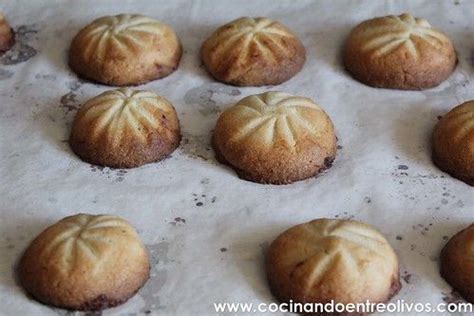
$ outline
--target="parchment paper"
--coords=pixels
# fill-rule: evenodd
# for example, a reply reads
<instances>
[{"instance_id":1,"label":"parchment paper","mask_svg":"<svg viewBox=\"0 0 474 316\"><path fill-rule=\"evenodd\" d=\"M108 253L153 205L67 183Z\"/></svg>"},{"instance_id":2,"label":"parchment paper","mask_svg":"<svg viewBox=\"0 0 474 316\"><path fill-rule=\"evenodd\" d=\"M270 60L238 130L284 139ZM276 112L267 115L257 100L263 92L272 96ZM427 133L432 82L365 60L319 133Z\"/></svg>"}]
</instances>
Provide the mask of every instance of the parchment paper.
<instances>
[{"instance_id":1,"label":"parchment paper","mask_svg":"<svg viewBox=\"0 0 474 316\"><path fill-rule=\"evenodd\" d=\"M45 228L63 217L80 212L117 214L126 217L138 230L152 256L152 276L144 288L127 303L103 313L126 315L144 314L205 315L214 314L213 302L274 302L267 286L263 265L263 251L279 233L293 225L321 217L352 218L368 222L381 230L399 255L403 288L396 298L411 302L434 303L457 300L438 272L438 254L447 239L473 221L474 189L438 170L431 161L429 139L437 117L463 101L474 98L474 2L466 0L444 1L90 1L4 1L0 5L17 33L17 43L11 52L0 58L0 315L50 315L67 313L38 303L26 296L14 279L13 269L21 253L33 238ZM83 162L72 153L67 143L71 121L81 103L110 88L80 80L67 68L67 52L70 41L77 31L96 17L125 12L142 13L166 22L174 27L182 41L184 52L179 69L169 77L138 87L156 92L171 100L178 112L183 134L182 146L166 161L130 170L114 170L92 166ZM209 135L220 112L243 97L271 90L279 90L312 98L325 108L336 126L340 147L334 166L321 177L285 186L260 185L240 180L232 170L217 163L209 146ZM459 64L454 74L437 88L419 92L374 89L356 82L344 70L340 61L340 49L351 28L361 21L372 17L403 12L424 17L451 37L459 55ZM302 71L288 82L276 87L238 88L215 82L205 71L198 58L201 42L217 27L235 18L245 15L270 17L281 21L300 36L307 50L307 61Z\"/></svg>"}]
</instances>

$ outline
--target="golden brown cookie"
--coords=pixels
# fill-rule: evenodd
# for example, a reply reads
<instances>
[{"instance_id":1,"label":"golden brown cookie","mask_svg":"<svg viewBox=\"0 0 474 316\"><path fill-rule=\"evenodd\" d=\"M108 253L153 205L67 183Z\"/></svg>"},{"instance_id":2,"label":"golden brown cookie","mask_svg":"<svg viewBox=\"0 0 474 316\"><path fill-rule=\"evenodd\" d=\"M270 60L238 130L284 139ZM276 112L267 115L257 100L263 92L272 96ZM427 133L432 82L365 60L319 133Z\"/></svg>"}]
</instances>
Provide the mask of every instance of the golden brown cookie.
<instances>
[{"instance_id":1,"label":"golden brown cookie","mask_svg":"<svg viewBox=\"0 0 474 316\"><path fill-rule=\"evenodd\" d=\"M389 301L399 290L401 286L399 279L399 266L397 257L394 251L382 234L372 227L363 223L351 220L318 219L292 227L276 238L270 246L266 256L266 270L269 283L272 292L280 302L319 303L329 303L332 299L336 303L364 303L368 300L373 303L381 303Z\"/></svg>"},{"instance_id":2,"label":"golden brown cookie","mask_svg":"<svg viewBox=\"0 0 474 316\"><path fill-rule=\"evenodd\" d=\"M325 112L309 98L300 97L280 92L268 92L263 94L249 96L223 112L219 118L213 133L213 145L217 158L222 162L230 165L238 174L241 178L255 182L277 184L286 184L311 177L330 167L336 155L336 138L332 122Z\"/></svg>"},{"instance_id":3,"label":"golden brown cookie","mask_svg":"<svg viewBox=\"0 0 474 316\"><path fill-rule=\"evenodd\" d=\"M453 236L442 250L440 260L441 265L440 270L442 276L456 291L460 293L463 298L474 304L474 225L471 225Z\"/></svg>"},{"instance_id":4,"label":"golden brown cookie","mask_svg":"<svg viewBox=\"0 0 474 316\"><path fill-rule=\"evenodd\" d=\"M2 13L0 11L0 53L4 52L8 50L13 46L14 42L14 34L12 29Z\"/></svg>"},{"instance_id":5,"label":"golden brown cookie","mask_svg":"<svg viewBox=\"0 0 474 316\"><path fill-rule=\"evenodd\" d=\"M279 84L288 80L301 70L305 62L306 56L305 48L296 35L280 23L263 17L254 18L242 17L220 27L203 43L201 50L201 57L209 73L219 81L239 86L255 86Z\"/></svg>"},{"instance_id":6,"label":"golden brown cookie","mask_svg":"<svg viewBox=\"0 0 474 316\"><path fill-rule=\"evenodd\" d=\"M180 41L172 28L158 21L142 15L121 14L116 16L107 16L97 19L81 30L72 41L69 52L69 65L79 76L105 84L120 86L143 84L151 80L163 78L177 69L182 53Z\"/></svg>"},{"instance_id":7,"label":"golden brown cookie","mask_svg":"<svg viewBox=\"0 0 474 316\"><path fill-rule=\"evenodd\" d=\"M434 130L432 139L433 147L433 161L440 169L463 181L474 187L474 99L456 107L444 116L437 124Z\"/></svg>"},{"instance_id":8,"label":"golden brown cookie","mask_svg":"<svg viewBox=\"0 0 474 316\"><path fill-rule=\"evenodd\" d=\"M172 104L164 98L152 92L134 90L127 88L107 91L91 99L80 108L73 123L70 138L70 145L73 151L82 159L93 164L117 168L132 168L148 163L160 161L172 153L178 146L181 138L178 117Z\"/></svg>"},{"instance_id":9,"label":"golden brown cookie","mask_svg":"<svg viewBox=\"0 0 474 316\"><path fill-rule=\"evenodd\" d=\"M395 89L418 90L435 87L448 78L455 68L457 61L456 53L452 42L446 35L435 29L424 19L416 18L409 14L403 14L399 16L391 16L380 17L365 21L354 28L350 34L345 46L344 55L344 65L354 78L370 86Z\"/></svg>"},{"instance_id":10,"label":"golden brown cookie","mask_svg":"<svg viewBox=\"0 0 474 316\"><path fill-rule=\"evenodd\" d=\"M35 299L46 304L73 310L99 310L118 305L128 300L142 287L149 277L150 264L147 252L134 228L125 220L119 217L110 215L100 215L78 214L63 219L45 230L34 239L21 258L18 269L19 277L21 284Z\"/></svg>"}]
</instances>

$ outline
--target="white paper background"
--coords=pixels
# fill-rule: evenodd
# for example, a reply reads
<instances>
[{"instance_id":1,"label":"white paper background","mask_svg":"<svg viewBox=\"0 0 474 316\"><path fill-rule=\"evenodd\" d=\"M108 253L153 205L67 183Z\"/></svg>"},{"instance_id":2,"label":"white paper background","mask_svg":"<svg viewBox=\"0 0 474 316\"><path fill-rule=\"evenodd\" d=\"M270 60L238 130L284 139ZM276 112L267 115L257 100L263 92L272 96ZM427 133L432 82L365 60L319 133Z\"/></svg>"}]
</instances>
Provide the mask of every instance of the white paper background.
<instances>
[{"instance_id":1,"label":"white paper background","mask_svg":"<svg viewBox=\"0 0 474 316\"><path fill-rule=\"evenodd\" d=\"M0 4L11 24L19 33L20 42L8 56L0 58L0 315L48 315L65 312L42 305L28 298L14 280L13 267L30 240L46 227L65 216L80 212L119 214L130 220L148 246L153 258L152 277L141 291L125 305L103 312L107 314L140 314L149 310L156 314L213 314L212 302L273 302L266 283L263 266L263 250L278 234L292 225L320 217L356 218L374 225L382 231L400 256L403 290L395 297L410 302L439 303L453 298L450 287L439 277L437 257L445 239L473 221L474 189L438 170L431 162L429 138L437 117L461 102L473 98L474 48L474 1L82 1L4 1ZM172 25L183 42L184 52L179 69L169 77L139 87L157 92L172 101L178 111L184 139L180 148L167 161L125 171L96 168L79 160L70 150L67 143L70 125L78 105L110 87L79 81L67 66L67 51L71 39L80 28L96 17L125 12L143 13ZM341 147L334 165L324 176L286 186L261 185L240 180L230 169L216 163L209 147L209 134L220 112L243 97L270 90L279 90L312 98L324 107L334 121ZM453 40L459 55L459 67L448 80L437 88L421 92L393 91L370 88L351 79L340 64L340 49L350 29L365 18L404 12L425 17L436 27L445 31ZM277 87L237 88L217 83L208 76L201 65L198 54L201 43L218 26L235 18L245 15L270 17L281 21L299 35L307 50L307 61L303 70L293 79ZM9 65L25 57L37 51L36 55L20 63Z\"/></svg>"}]
</instances>

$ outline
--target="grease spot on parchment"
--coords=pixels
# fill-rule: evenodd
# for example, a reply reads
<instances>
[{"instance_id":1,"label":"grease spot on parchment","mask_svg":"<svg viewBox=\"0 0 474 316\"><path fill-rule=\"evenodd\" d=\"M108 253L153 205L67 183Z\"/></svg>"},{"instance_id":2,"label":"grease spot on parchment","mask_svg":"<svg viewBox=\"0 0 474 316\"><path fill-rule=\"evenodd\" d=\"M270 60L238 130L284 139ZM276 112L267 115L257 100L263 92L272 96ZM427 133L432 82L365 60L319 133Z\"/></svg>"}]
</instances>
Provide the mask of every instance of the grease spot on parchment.
<instances>
[{"instance_id":1,"label":"grease spot on parchment","mask_svg":"<svg viewBox=\"0 0 474 316\"><path fill-rule=\"evenodd\" d=\"M18 27L15 31L15 43L12 48L0 57L0 64L7 65L14 65L20 63L25 62L36 55L37 53L36 49L32 47L30 42L34 39L36 39L36 35L38 32L37 26L33 24L34 25L23 25Z\"/></svg>"},{"instance_id":2,"label":"grease spot on parchment","mask_svg":"<svg viewBox=\"0 0 474 316\"><path fill-rule=\"evenodd\" d=\"M222 103L236 102L234 97L242 94L238 88L224 85L219 83L207 83L190 89L185 95L184 98L184 102L195 109L204 117L213 120L221 110L219 106ZM203 134L193 134L182 131L182 137L181 150L187 157L201 159L217 165L211 147L211 133Z\"/></svg>"},{"instance_id":3,"label":"grease spot on parchment","mask_svg":"<svg viewBox=\"0 0 474 316\"><path fill-rule=\"evenodd\" d=\"M85 81L84 81L80 79L76 79L78 80L73 80L66 83L67 88L71 90L72 91L76 91L82 86Z\"/></svg>"},{"instance_id":4,"label":"grease spot on parchment","mask_svg":"<svg viewBox=\"0 0 474 316\"><path fill-rule=\"evenodd\" d=\"M187 222L186 221L185 219L180 217L177 217L172 221L168 223L172 225L172 226L176 226L183 225Z\"/></svg>"},{"instance_id":5,"label":"grease spot on parchment","mask_svg":"<svg viewBox=\"0 0 474 316\"><path fill-rule=\"evenodd\" d=\"M165 269L161 269L153 268L150 272L150 278L145 286L140 290L140 294L143 298L145 302L145 306L141 310L142 313L147 313L145 312L150 311L149 313L154 310L160 310L166 307L162 304L160 300L159 293L165 284L168 278L168 271Z\"/></svg>"},{"instance_id":6,"label":"grease spot on parchment","mask_svg":"<svg viewBox=\"0 0 474 316\"><path fill-rule=\"evenodd\" d=\"M422 246L415 244L410 244L410 250L412 251L416 251L420 256L428 258L429 260L434 262L438 261L437 252L434 253L431 251L426 247L422 245ZM434 225L431 221L427 224L420 223L413 225L412 226L412 230L419 233L422 236L429 238L432 238L429 236Z\"/></svg>"},{"instance_id":7,"label":"grease spot on parchment","mask_svg":"<svg viewBox=\"0 0 474 316\"><path fill-rule=\"evenodd\" d=\"M421 235L426 236L427 236L430 231L430 230L433 225L433 223L426 224L418 223L420 224L412 225L412 229L415 231L419 232Z\"/></svg>"},{"instance_id":8,"label":"grease spot on parchment","mask_svg":"<svg viewBox=\"0 0 474 316\"><path fill-rule=\"evenodd\" d=\"M413 184L419 184L424 185L426 180L443 179L447 177L444 175L437 175L432 173L426 174L411 174L407 173L408 169L398 169L398 167L397 166L397 170L391 173L393 180L402 184L405 182L400 180L403 179L407 181L409 181Z\"/></svg>"},{"instance_id":9,"label":"grease spot on parchment","mask_svg":"<svg viewBox=\"0 0 474 316\"><path fill-rule=\"evenodd\" d=\"M413 274L410 273L406 270L405 270L401 277L405 282L405 283L410 284L414 281L414 277Z\"/></svg>"},{"instance_id":10,"label":"grease spot on parchment","mask_svg":"<svg viewBox=\"0 0 474 316\"><path fill-rule=\"evenodd\" d=\"M150 255L151 265L150 278L143 288L139 292L145 302L145 306L141 309L141 313L151 313L151 311L156 310L163 309L165 306L161 304L159 295L168 278L167 264L174 261L168 258L169 244L166 240L158 243L146 245Z\"/></svg>"},{"instance_id":11,"label":"grease spot on parchment","mask_svg":"<svg viewBox=\"0 0 474 316\"><path fill-rule=\"evenodd\" d=\"M5 80L11 78L14 74L13 72L5 69L1 69L0 67L0 80Z\"/></svg>"},{"instance_id":12,"label":"grease spot on parchment","mask_svg":"<svg viewBox=\"0 0 474 316\"><path fill-rule=\"evenodd\" d=\"M124 181L127 173L128 173L128 171L124 169L115 169L107 167L100 166L94 165L90 165L90 167L91 171L95 173L98 172L100 175L105 176L109 179L113 179L115 183L116 182L118 183Z\"/></svg>"},{"instance_id":13,"label":"grease spot on parchment","mask_svg":"<svg viewBox=\"0 0 474 316\"><path fill-rule=\"evenodd\" d=\"M53 74L45 74L39 73L35 75L35 79L40 80L50 81L54 81L56 80L56 76Z\"/></svg>"},{"instance_id":14,"label":"grease spot on parchment","mask_svg":"<svg viewBox=\"0 0 474 316\"><path fill-rule=\"evenodd\" d=\"M200 159L211 163L217 166L217 162L215 159L214 154L211 148L210 140L211 136L210 135L200 136L193 135L188 133L182 132L182 140L180 150L187 156L194 159Z\"/></svg>"},{"instance_id":15,"label":"grease spot on parchment","mask_svg":"<svg viewBox=\"0 0 474 316\"><path fill-rule=\"evenodd\" d=\"M453 290L450 293L442 292L443 297L442 298L443 301L448 304L457 304L465 302L459 293Z\"/></svg>"},{"instance_id":16,"label":"grease spot on parchment","mask_svg":"<svg viewBox=\"0 0 474 316\"><path fill-rule=\"evenodd\" d=\"M175 261L169 258L168 259L169 246L170 246L169 242L165 241L162 241L155 244L149 245L147 247L150 252L151 260L152 258L153 263L156 264L161 263L166 264Z\"/></svg>"},{"instance_id":17,"label":"grease spot on parchment","mask_svg":"<svg viewBox=\"0 0 474 316\"><path fill-rule=\"evenodd\" d=\"M64 109L66 115L67 115L71 112L75 112L79 109L80 105L79 101L77 99L77 95L75 92L71 91L61 97L60 102L60 107Z\"/></svg>"},{"instance_id":18,"label":"grease spot on parchment","mask_svg":"<svg viewBox=\"0 0 474 316\"><path fill-rule=\"evenodd\" d=\"M125 178L125 174L126 176L127 171L123 169L119 169L118 171L117 169L115 176L116 174L116 178L115 181L118 182L122 182Z\"/></svg>"},{"instance_id":19,"label":"grease spot on parchment","mask_svg":"<svg viewBox=\"0 0 474 316\"><path fill-rule=\"evenodd\" d=\"M445 87L441 90L435 89L431 89L420 91L427 99L436 98L442 96L455 96L457 100L461 103L461 101L465 100L469 92L468 87L470 83L470 77L468 73L463 70L464 69L459 68L446 82Z\"/></svg>"},{"instance_id":20,"label":"grease spot on parchment","mask_svg":"<svg viewBox=\"0 0 474 316\"><path fill-rule=\"evenodd\" d=\"M197 195L199 194L193 193L193 199L195 203L195 206L199 207L204 206L204 204L209 202L211 203L215 203L217 199L217 197L215 196L209 197L205 194Z\"/></svg>"},{"instance_id":21,"label":"grease spot on parchment","mask_svg":"<svg viewBox=\"0 0 474 316\"><path fill-rule=\"evenodd\" d=\"M404 197L412 201L419 201L419 199L417 199L414 195L404 194L403 195Z\"/></svg>"},{"instance_id":22,"label":"grease spot on parchment","mask_svg":"<svg viewBox=\"0 0 474 316\"><path fill-rule=\"evenodd\" d=\"M347 212L343 212L336 214L334 217L337 219L351 220L355 218L355 216L351 214L350 214Z\"/></svg>"},{"instance_id":23,"label":"grease spot on parchment","mask_svg":"<svg viewBox=\"0 0 474 316\"><path fill-rule=\"evenodd\" d=\"M230 96L237 96L241 94L240 90L235 87L228 86L217 83L208 83L191 89L185 94L184 99L185 103L187 104L196 106L198 110L201 114L205 116L212 115L219 113L220 109L217 103L214 99L215 94L220 94Z\"/></svg>"}]
</instances>

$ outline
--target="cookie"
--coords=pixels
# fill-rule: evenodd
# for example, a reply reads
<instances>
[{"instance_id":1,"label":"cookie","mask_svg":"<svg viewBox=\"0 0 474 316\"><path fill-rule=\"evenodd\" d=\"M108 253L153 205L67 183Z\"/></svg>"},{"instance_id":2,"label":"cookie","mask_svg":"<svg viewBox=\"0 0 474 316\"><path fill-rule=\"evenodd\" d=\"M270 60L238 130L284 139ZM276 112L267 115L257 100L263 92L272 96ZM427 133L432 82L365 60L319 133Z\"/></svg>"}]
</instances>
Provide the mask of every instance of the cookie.
<instances>
[{"instance_id":1,"label":"cookie","mask_svg":"<svg viewBox=\"0 0 474 316\"><path fill-rule=\"evenodd\" d=\"M247 17L242 17L220 27L203 43L201 50L202 61L210 74L216 79L225 83L240 86L251 86L274 85L279 84L290 79L302 69L306 59L306 52L304 46L294 33L277 21L262 17L253 18Z\"/></svg>"},{"instance_id":2,"label":"cookie","mask_svg":"<svg viewBox=\"0 0 474 316\"><path fill-rule=\"evenodd\" d=\"M440 258L440 272L443 278L465 299L469 302L474 303L474 262L472 259L474 256L474 225L472 225L454 235L442 250Z\"/></svg>"},{"instance_id":3,"label":"cookie","mask_svg":"<svg viewBox=\"0 0 474 316\"><path fill-rule=\"evenodd\" d=\"M262 94L246 97L233 106L224 111L219 118L214 129L212 143L218 160L231 166L241 178L254 182L276 184L286 184L311 177L330 167L336 155L336 138L334 128L331 120L321 107L308 98L300 97L280 92L268 92Z\"/></svg>"},{"instance_id":4,"label":"cookie","mask_svg":"<svg viewBox=\"0 0 474 316\"><path fill-rule=\"evenodd\" d=\"M137 85L165 77L177 69L182 53L180 41L172 28L165 24L145 16L128 14L121 14L114 16L106 16L97 19L85 27L76 35L71 44L69 52L69 64L73 71L81 77L108 85L121 86Z\"/></svg>"},{"instance_id":5,"label":"cookie","mask_svg":"<svg viewBox=\"0 0 474 316\"><path fill-rule=\"evenodd\" d=\"M280 302L309 303L327 303L332 300L336 303L346 304L351 303L381 303L388 302L401 288L399 277L399 265L397 257L394 251L382 234L372 227L366 224L351 220L318 219L292 227L284 232L273 241L266 254L266 272L271 291Z\"/></svg>"},{"instance_id":6,"label":"cookie","mask_svg":"<svg viewBox=\"0 0 474 316\"><path fill-rule=\"evenodd\" d=\"M344 63L346 68L356 80L371 86L382 88L410 90L420 90L435 87L448 78L455 68L457 63L457 56L452 42L445 34L433 28L426 19L416 18L406 13L399 16L393 15L371 19L363 22L354 28L350 34L344 49Z\"/></svg>"},{"instance_id":7,"label":"cookie","mask_svg":"<svg viewBox=\"0 0 474 316\"><path fill-rule=\"evenodd\" d=\"M80 108L73 123L69 142L72 149L81 159L92 164L117 168L133 168L148 163L160 161L170 155L178 146L181 138L178 117L172 104L164 98L152 92L135 90L127 88L107 91L91 99Z\"/></svg>"},{"instance_id":8,"label":"cookie","mask_svg":"<svg viewBox=\"0 0 474 316\"><path fill-rule=\"evenodd\" d=\"M474 99L456 107L439 120L433 132L432 140L433 148L433 161L440 169L446 172L472 186L474 186Z\"/></svg>"},{"instance_id":9,"label":"cookie","mask_svg":"<svg viewBox=\"0 0 474 316\"><path fill-rule=\"evenodd\" d=\"M131 297L142 287L149 277L150 265L148 254L135 229L124 219L116 216L108 215L100 215L78 214L63 219L49 227L37 236L29 246L23 255L19 263L18 272L19 279L23 287L37 300L45 304L72 310L100 310L118 305L126 301Z\"/></svg>"},{"instance_id":10,"label":"cookie","mask_svg":"<svg viewBox=\"0 0 474 316\"><path fill-rule=\"evenodd\" d=\"M14 42L14 34L12 29L2 13L0 11L0 53L6 52L8 50L13 46Z\"/></svg>"}]
</instances>

